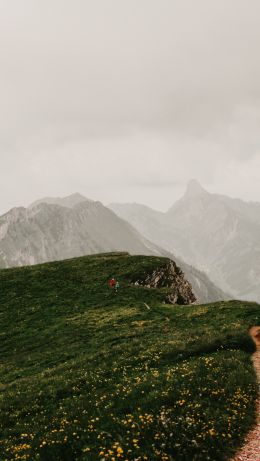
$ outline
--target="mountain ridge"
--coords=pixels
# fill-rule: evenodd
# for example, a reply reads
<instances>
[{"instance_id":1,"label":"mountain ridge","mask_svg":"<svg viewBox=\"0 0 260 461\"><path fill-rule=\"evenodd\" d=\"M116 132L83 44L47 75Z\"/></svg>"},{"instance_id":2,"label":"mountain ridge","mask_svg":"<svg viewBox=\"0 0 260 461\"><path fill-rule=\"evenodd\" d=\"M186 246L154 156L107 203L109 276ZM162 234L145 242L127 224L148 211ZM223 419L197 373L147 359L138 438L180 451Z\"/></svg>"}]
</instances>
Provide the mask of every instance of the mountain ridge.
<instances>
[{"instance_id":1,"label":"mountain ridge","mask_svg":"<svg viewBox=\"0 0 260 461\"><path fill-rule=\"evenodd\" d=\"M209 302L230 298L224 292L220 290L204 275L180 261L171 253L167 252L159 246L153 243L139 232L131 224L120 218L112 211L98 202L83 200L77 196L76 201L71 207L65 206L55 203L46 203L44 198L28 208L14 208L0 218L0 267L11 267L36 264L46 262L105 252L118 251L127 251L132 254L157 255L168 256L184 269L186 277L191 279L195 287L195 294L200 302Z\"/></svg>"},{"instance_id":2,"label":"mountain ridge","mask_svg":"<svg viewBox=\"0 0 260 461\"><path fill-rule=\"evenodd\" d=\"M190 181L183 197L179 200L166 212L158 212L148 207L142 208L138 205L110 204L110 208L123 218L134 225L143 235L191 265L199 268L206 273L213 282L223 290L230 293L234 297L256 301L260 300L260 290L258 280L258 276L260 269L260 205L256 202L245 202L239 199L234 199L218 194L212 194L205 190L195 181Z\"/></svg>"}]
</instances>

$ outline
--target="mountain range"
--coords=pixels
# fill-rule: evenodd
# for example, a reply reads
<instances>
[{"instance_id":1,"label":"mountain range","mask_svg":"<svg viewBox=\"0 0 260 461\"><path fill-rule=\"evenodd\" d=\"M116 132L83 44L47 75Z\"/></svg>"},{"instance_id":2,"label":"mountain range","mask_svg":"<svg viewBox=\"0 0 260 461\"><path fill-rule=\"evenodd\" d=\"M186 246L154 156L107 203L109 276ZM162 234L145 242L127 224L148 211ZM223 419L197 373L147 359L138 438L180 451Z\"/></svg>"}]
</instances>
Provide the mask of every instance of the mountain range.
<instances>
[{"instance_id":1,"label":"mountain range","mask_svg":"<svg viewBox=\"0 0 260 461\"><path fill-rule=\"evenodd\" d=\"M199 302L209 302L229 298L226 294L214 285L204 273L185 263L170 252L168 248L165 249L145 237L129 223L111 210L98 202L90 200L77 193L64 198L55 198L49 197L38 200L26 208L22 207L14 208L0 217L0 267L4 268L36 264L50 261L67 259L79 256L106 252L125 251L131 254L154 255L160 255L172 258L184 272L187 279L191 282L196 297Z\"/></svg>"},{"instance_id":2,"label":"mountain range","mask_svg":"<svg viewBox=\"0 0 260 461\"><path fill-rule=\"evenodd\" d=\"M187 263L200 269L207 274L212 281L224 291L230 293L233 297L250 300L260 301L260 203L250 202L245 202L239 199L233 199L222 195L208 193L197 181L191 180L183 197L178 201L166 212L160 212L139 204L113 204L109 206L117 215L129 222L144 236L182 259Z\"/></svg>"}]
</instances>

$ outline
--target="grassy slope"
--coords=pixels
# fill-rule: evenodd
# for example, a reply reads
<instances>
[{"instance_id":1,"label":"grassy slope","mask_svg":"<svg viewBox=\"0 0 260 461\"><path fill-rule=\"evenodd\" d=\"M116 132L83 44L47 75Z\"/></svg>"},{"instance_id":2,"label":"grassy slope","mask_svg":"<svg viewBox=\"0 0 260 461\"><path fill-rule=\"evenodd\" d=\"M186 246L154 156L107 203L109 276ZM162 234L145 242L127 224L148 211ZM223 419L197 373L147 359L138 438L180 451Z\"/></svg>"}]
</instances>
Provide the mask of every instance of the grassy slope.
<instances>
[{"instance_id":1,"label":"grassy slope","mask_svg":"<svg viewBox=\"0 0 260 461\"><path fill-rule=\"evenodd\" d=\"M134 274L140 274L165 262L164 258L136 257L115 254L88 257L25 268L4 270L0 271L0 334L1 346L0 369L0 460L20 459L48 461L105 460L225 460L242 441L242 437L253 422L253 410L257 387L249 355L255 348L247 335L247 327L260 322L259 305L232 301L200 306L171 306L163 304L164 291L131 286L127 281ZM119 276L122 286L117 296L107 288L107 278L112 275ZM144 301L151 306L151 311L145 307Z\"/></svg>"}]
</instances>

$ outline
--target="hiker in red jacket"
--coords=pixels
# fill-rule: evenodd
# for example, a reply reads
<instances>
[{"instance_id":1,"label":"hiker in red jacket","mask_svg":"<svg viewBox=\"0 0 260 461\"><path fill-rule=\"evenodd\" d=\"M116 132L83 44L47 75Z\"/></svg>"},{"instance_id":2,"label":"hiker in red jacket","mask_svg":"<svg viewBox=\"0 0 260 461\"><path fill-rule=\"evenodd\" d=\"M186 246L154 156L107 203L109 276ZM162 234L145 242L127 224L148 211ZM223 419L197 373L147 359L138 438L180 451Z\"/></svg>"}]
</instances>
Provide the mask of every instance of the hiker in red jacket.
<instances>
[{"instance_id":1,"label":"hiker in red jacket","mask_svg":"<svg viewBox=\"0 0 260 461\"><path fill-rule=\"evenodd\" d=\"M113 276L108 282L109 286L113 289L115 289L116 284L117 282L115 278Z\"/></svg>"}]
</instances>

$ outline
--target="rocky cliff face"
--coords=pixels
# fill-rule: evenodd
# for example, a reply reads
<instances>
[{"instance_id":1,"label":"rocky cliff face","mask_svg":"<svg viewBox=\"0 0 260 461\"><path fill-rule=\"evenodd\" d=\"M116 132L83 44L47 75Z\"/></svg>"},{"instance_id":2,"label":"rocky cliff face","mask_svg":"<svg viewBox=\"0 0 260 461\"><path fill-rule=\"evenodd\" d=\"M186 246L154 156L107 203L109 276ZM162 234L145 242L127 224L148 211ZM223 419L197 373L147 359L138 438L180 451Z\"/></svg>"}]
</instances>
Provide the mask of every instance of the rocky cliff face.
<instances>
[{"instance_id":1,"label":"rocky cliff face","mask_svg":"<svg viewBox=\"0 0 260 461\"><path fill-rule=\"evenodd\" d=\"M149 288L170 288L170 293L167 294L165 300L168 303L173 304L177 304L186 305L194 303L197 300L193 292L191 284L186 280L184 274L174 261L169 261L165 266L159 267L149 274L145 274L132 281L136 285L140 285Z\"/></svg>"},{"instance_id":2,"label":"rocky cliff face","mask_svg":"<svg viewBox=\"0 0 260 461\"><path fill-rule=\"evenodd\" d=\"M260 287L259 283L260 261L260 203L249 203L216 194L212 194L203 189L196 181L191 181L184 196L166 213L159 212L143 206L135 204L118 205L114 204L110 207L121 217L134 225L145 237L174 255L181 260L202 271L219 287L225 292L236 298L260 301ZM196 275L196 281L192 280L189 273L189 279L192 283L194 289L199 289L199 285L204 285L202 279Z\"/></svg>"}]
</instances>

